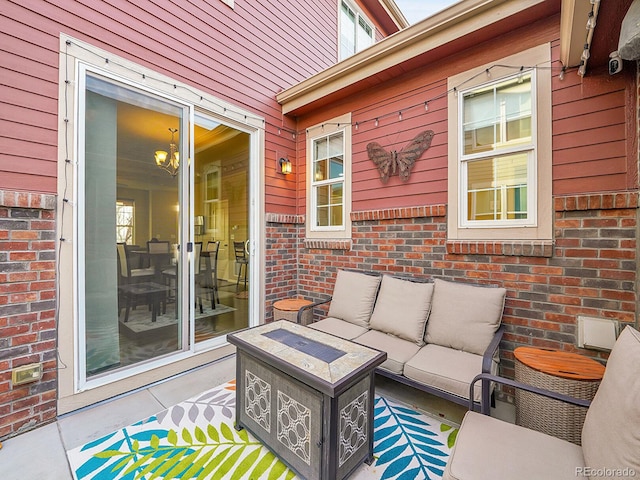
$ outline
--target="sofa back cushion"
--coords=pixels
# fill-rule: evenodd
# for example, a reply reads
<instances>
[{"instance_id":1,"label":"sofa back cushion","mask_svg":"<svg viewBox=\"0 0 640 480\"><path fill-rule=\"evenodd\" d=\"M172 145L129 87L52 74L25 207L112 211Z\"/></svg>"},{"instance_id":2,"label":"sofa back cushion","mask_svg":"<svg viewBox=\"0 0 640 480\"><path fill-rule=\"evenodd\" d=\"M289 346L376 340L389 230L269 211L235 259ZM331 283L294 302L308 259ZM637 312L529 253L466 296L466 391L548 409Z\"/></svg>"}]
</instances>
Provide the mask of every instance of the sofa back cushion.
<instances>
[{"instance_id":1,"label":"sofa back cushion","mask_svg":"<svg viewBox=\"0 0 640 480\"><path fill-rule=\"evenodd\" d=\"M379 275L370 275L362 273L342 270L339 270L336 279L332 299L328 313L328 317L334 317L363 327L368 328L376 297L381 278Z\"/></svg>"},{"instance_id":2,"label":"sofa back cushion","mask_svg":"<svg viewBox=\"0 0 640 480\"><path fill-rule=\"evenodd\" d=\"M497 287L487 287L447 281L436 279L434 283L434 291L432 300L431 313L428 320L425 338L427 343L435 344L475 354L482 355L488 346L500 325L506 296L506 289Z\"/></svg>"},{"instance_id":3,"label":"sofa back cushion","mask_svg":"<svg viewBox=\"0 0 640 480\"><path fill-rule=\"evenodd\" d=\"M431 306L431 299L433 291L433 283L423 283L400 279L384 274L370 323L371 328L415 343L419 346L424 345L424 335L425 327Z\"/></svg>"},{"instance_id":4,"label":"sofa back cushion","mask_svg":"<svg viewBox=\"0 0 640 480\"><path fill-rule=\"evenodd\" d=\"M620 469L640 475L640 375L638 369L640 365L640 333L628 325L620 335L613 348L608 360L603 379L587 412L582 432L582 443L585 465L595 471ZM621 478L631 478L632 473L615 475Z\"/></svg>"}]
</instances>

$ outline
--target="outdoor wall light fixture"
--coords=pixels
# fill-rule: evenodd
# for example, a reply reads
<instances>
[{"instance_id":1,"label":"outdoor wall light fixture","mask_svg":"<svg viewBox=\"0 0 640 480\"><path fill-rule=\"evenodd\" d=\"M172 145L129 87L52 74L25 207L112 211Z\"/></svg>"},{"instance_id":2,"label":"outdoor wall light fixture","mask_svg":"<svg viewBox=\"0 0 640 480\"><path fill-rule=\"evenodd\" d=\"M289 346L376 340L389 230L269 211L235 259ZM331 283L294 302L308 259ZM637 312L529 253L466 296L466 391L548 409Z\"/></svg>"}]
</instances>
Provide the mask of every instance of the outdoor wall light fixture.
<instances>
[{"instance_id":1,"label":"outdoor wall light fixture","mask_svg":"<svg viewBox=\"0 0 640 480\"><path fill-rule=\"evenodd\" d=\"M279 164L280 170L282 174L287 175L292 173L292 166L291 162L287 159L283 157L278 160Z\"/></svg>"}]
</instances>

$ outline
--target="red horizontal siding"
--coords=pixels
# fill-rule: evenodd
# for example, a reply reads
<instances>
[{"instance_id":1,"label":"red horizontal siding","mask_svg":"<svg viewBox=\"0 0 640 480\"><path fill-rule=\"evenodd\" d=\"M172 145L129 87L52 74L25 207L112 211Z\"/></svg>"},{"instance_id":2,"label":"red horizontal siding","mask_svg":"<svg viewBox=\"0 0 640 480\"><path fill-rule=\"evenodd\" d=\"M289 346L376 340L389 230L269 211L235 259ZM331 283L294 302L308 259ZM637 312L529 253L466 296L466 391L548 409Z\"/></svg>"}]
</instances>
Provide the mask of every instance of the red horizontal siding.
<instances>
[{"instance_id":1,"label":"red horizontal siding","mask_svg":"<svg viewBox=\"0 0 640 480\"><path fill-rule=\"evenodd\" d=\"M25 2L6 0L3 4L0 20L0 50L3 74L0 78L0 110L5 118L21 124L20 133L8 134L3 138L4 154L25 164L24 182L15 181L16 175L0 175L0 188L28 189L37 187L47 192L55 192L57 150L59 71L59 34L63 32L152 69L170 74L177 79L265 117L267 123L265 158L274 165L277 153L285 150L290 157L295 157L294 139L289 135L280 137L272 126L282 122L281 110L275 99L276 93L333 64L337 55L337 8L334 0L322 0L311 2L279 2L275 0L262 0L254 2L237 2L234 10L218 0L203 2L166 2L159 0L142 0L135 2L116 0L55 2L51 1ZM294 182L276 173L274 168L266 167L267 212L285 205L295 209Z\"/></svg>"},{"instance_id":2,"label":"red horizontal siding","mask_svg":"<svg viewBox=\"0 0 640 480\"><path fill-rule=\"evenodd\" d=\"M399 76L396 69L376 75L376 84L334 104L320 105L312 112L299 117L302 129L347 112L352 112L353 123L359 122L358 130L353 129L352 184L352 208L354 211L447 203L448 145L452 132L448 132L447 78L481 65L499 62L502 58L543 43L551 43L552 64L558 68L552 72L552 112L553 194L622 191L636 187L636 129L634 96L635 88L634 71L611 77L606 72L590 70L584 78L579 77L574 69L567 71L563 81L559 80L559 14L519 29ZM402 149L417 133L431 128L435 133L431 146L416 163L407 183L402 183L397 176L392 176L387 184L382 184L375 166L368 157L365 146L374 140L387 149ZM300 207L297 213L304 213L305 199L299 194ZM424 108L424 101L429 101L427 112ZM376 116L379 120L377 128L373 123ZM402 110L402 121L397 115Z\"/></svg>"}]
</instances>

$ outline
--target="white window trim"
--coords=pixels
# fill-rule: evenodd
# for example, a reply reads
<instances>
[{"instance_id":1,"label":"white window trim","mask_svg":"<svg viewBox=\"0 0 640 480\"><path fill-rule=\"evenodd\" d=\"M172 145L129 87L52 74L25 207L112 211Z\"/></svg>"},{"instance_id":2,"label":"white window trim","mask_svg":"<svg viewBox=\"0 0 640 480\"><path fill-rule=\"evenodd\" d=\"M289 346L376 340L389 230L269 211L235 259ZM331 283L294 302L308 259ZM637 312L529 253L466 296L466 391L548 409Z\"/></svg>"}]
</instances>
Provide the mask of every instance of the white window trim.
<instances>
[{"instance_id":1,"label":"white window trim","mask_svg":"<svg viewBox=\"0 0 640 480\"><path fill-rule=\"evenodd\" d=\"M520 226L532 227L537 225L537 210L536 206L537 188L537 107L536 103L537 92L536 69L524 69L522 73L531 73L532 135L532 142L527 144L521 144L511 147L507 147L480 153L467 155L464 154L464 136L461 129L463 122L463 107L465 94L502 82L517 78L521 73L495 79L458 92L458 149L460 153L458 166L459 170L459 183L458 188L460 209L459 224L460 228L510 228ZM492 157L500 157L516 153L524 153L528 152L527 173L527 200L528 214L526 219L489 220L468 220L467 181L468 168L463 168L472 161Z\"/></svg>"},{"instance_id":2,"label":"white window trim","mask_svg":"<svg viewBox=\"0 0 640 480\"><path fill-rule=\"evenodd\" d=\"M306 213L306 239L351 239L351 203L352 139L351 112L314 126L307 129L307 156L306 160L307 168ZM343 179L343 226L315 227L316 219L316 205L313 197L314 151L313 147L315 140L341 131L343 132L344 152Z\"/></svg>"},{"instance_id":3,"label":"white window trim","mask_svg":"<svg viewBox=\"0 0 640 480\"><path fill-rule=\"evenodd\" d=\"M367 47L359 48L357 29L359 25L359 21L362 20L371 30L371 44L374 44L376 40L376 30L373 23L369 18L360 8L356 3L350 0L338 0L338 36L337 40L338 60L341 61L357 53ZM355 52L349 56L343 57L341 53L342 51L341 45L342 31L343 26L340 20L342 13L342 3L344 3L356 14L355 21L356 30L354 33L354 39Z\"/></svg>"},{"instance_id":4,"label":"white window trim","mask_svg":"<svg viewBox=\"0 0 640 480\"><path fill-rule=\"evenodd\" d=\"M448 239L453 240L551 240L553 235L552 168L552 138L551 63L551 45L547 43L504 58L498 59L448 78L448 151L448 212L447 221ZM527 225L509 224L497 222L477 222L472 226L466 225L463 220L466 216L466 200L461 198L462 172L460 161L462 149L461 140L460 86L464 87L466 91L478 88L482 85L513 76L516 66L540 66L535 73L535 108L537 117L531 131L536 137L533 141L535 149L534 176L535 191L528 192L535 200L527 206L536 212L530 216L531 224ZM491 77L490 82L483 73L490 68Z\"/></svg>"}]
</instances>

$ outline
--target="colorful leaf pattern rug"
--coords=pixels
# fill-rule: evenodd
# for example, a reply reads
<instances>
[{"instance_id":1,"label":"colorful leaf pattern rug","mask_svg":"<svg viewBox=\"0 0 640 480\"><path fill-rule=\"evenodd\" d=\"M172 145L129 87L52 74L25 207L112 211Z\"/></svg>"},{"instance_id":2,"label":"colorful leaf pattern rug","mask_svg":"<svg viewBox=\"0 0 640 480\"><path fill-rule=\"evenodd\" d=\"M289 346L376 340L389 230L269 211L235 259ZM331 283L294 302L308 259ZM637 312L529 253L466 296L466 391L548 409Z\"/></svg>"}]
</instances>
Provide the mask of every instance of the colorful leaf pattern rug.
<instances>
[{"instance_id":1,"label":"colorful leaf pattern rug","mask_svg":"<svg viewBox=\"0 0 640 480\"><path fill-rule=\"evenodd\" d=\"M235 411L235 381L212 389L139 422L67 452L75 478L79 480L101 480L120 479L133 480L172 479L187 479L290 480L298 477L246 430L234 430ZM374 418L374 461L371 466L362 464L350 479L437 479L441 477L457 433L457 429L400 404L376 395Z\"/></svg>"}]
</instances>

